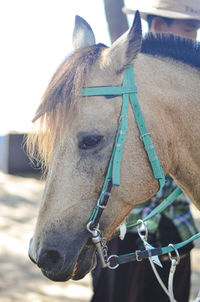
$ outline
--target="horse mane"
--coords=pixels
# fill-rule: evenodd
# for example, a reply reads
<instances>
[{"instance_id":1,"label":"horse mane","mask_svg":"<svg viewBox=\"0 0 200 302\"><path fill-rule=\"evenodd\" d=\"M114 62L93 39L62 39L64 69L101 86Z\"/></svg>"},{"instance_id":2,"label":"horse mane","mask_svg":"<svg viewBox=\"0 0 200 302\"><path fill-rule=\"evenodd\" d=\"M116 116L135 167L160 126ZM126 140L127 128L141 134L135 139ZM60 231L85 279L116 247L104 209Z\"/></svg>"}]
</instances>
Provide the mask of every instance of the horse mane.
<instances>
[{"instance_id":1,"label":"horse mane","mask_svg":"<svg viewBox=\"0 0 200 302\"><path fill-rule=\"evenodd\" d=\"M149 34L143 41L141 51L142 53L165 58L170 58L175 60L189 65L196 68L200 68L200 43L191 39L187 39L172 35L166 34L156 34L158 35Z\"/></svg>"},{"instance_id":2,"label":"horse mane","mask_svg":"<svg viewBox=\"0 0 200 302\"><path fill-rule=\"evenodd\" d=\"M81 97L81 91L82 87L87 86L86 79L91 67L100 56L102 50L106 48L106 46L102 44L99 44L78 50L71 55L67 57L57 70L49 84L42 98L33 121L37 121L34 131L27 136L27 150L30 157L33 161L40 162L41 166L46 169L48 166L51 156L53 145L57 137L62 139L63 135L63 130L70 125L70 120L78 110ZM185 39L173 36L174 35L155 35L149 34L143 41L141 51L142 53L159 57L167 58L167 57L190 65L197 68L200 68L200 44L189 39Z\"/></svg>"},{"instance_id":3,"label":"horse mane","mask_svg":"<svg viewBox=\"0 0 200 302\"><path fill-rule=\"evenodd\" d=\"M59 67L52 78L41 100L41 102L36 112L33 122L36 122L32 133L28 134L26 142L28 155L33 162L39 162L44 170L48 167L54 143L57 137L62 138L63 131L66 125L70 125L70 121L79 108L78 104L81 97L81 90L86 84L85 80L91 67L99 57L101 52L106 46L102 44L98 44L86 48L80 49L69 55Z\"/></svg>"}]
</instances>

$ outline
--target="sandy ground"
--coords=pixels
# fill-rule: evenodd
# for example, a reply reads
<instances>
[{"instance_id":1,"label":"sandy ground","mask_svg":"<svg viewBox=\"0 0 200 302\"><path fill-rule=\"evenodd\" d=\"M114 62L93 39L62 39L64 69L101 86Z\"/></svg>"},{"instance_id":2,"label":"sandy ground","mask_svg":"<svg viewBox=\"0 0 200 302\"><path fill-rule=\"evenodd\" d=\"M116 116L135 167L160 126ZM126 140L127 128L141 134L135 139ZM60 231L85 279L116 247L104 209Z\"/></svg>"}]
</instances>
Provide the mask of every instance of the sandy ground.
<instances>
[{"instance_id":1,"label":"sandy ground","mask_svg":"<svg viewBox=\"0 0 200 302\"><path fill-rule=\"evenodd\" d=\"M92 293L91 284L91 279L89 275L82 280L77 282L73 281L62 283L56 283L52 282L43 276L38 268L31 263L27 255L28 245L30 239L32 235L35 223L35 218L37 214L38 204L45 184L37 179L12 176L4 174L0 172L0 302L7 302L15 301L26 302L80 302L89 301ZM196 243L196 247L192 252L192 280L191 301L195 298L200 287L200 239ZM192 207L193 214L200 230L200 215L196 209Z\"/></svg>"}]
</instances>

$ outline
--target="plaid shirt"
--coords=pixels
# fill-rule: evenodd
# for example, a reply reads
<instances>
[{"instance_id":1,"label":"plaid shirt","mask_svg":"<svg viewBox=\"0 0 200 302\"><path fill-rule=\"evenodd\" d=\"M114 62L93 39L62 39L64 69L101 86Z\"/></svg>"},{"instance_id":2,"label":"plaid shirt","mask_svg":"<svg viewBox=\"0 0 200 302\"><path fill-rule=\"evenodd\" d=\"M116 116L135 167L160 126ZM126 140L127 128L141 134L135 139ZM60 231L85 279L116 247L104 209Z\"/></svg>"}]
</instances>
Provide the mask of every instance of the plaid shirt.
<instances>
[{"instance_id":1,"label":"plaid shirt","mask_svg":"<svg viewBox=\"0 0 200 302\"><path fill-rule=\"evenodd\" d=\"M183 241L187 239L193 235L198 232L196 227L189 207L190 203L189 199L182 193L176 200L161 213L152 218L145 223L147 227L149 232L155 233L158 227L163 214L172 221L178 232L180 236ZM168 174L166 177L166 182L162 190L156 194L149 200L134 207L130 214L129 218L127 220L129 224L136 223L138 219L143 219L157 206L178 186L176 184ZM129 232L137 232L137 228L135 228Z\"/></svg>"}]
</instances>

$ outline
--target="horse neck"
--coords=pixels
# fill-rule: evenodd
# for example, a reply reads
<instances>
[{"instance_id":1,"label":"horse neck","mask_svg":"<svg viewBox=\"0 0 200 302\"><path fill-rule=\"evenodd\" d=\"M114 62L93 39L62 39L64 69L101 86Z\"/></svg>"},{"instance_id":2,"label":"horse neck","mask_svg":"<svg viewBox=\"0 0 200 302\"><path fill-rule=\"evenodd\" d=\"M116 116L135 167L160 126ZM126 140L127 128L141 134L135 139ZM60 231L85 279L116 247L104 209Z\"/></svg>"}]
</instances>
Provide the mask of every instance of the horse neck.
<instances>
[{"instance_id":1,"label":"horse neck","mask_svg":"<svg viewBox=\"0 0 200 302\"><path fill-rule=\"evenodd\" d=\"M135 65L136 81L139 93L139 100L141 100L141 106L144 113L147 124L150 129L157 152L163 166L165 173L170 173L190 199L199 204L200 208L200 188L198 178L200 171L200 145L199 122L200 109L199 94L199 71L187 65L167 59L160 59L145 55L140 55Z\"/></svg>"}]
</instances>

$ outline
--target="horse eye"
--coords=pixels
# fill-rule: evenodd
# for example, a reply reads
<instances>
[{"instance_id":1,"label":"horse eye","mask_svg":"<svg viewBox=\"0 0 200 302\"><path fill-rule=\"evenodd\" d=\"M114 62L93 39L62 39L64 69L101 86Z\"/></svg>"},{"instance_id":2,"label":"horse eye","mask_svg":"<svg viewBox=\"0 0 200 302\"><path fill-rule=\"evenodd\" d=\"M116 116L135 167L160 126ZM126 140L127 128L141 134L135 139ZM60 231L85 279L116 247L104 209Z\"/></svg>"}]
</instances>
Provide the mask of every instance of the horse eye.
<instances>
[{"instance_id":1,"label":"horse eye","mask_svg":"<svg viewBox=\"0 0 200 302\"><path fill-rule=\"evenodd\" d=\"M79 148L84 150L89 149L91 149L97 146L101 141L103 137L102 135L93 135L91 136L87 136L82 139L79 143L78 146Z\"/></svg>"}]
</instances>

